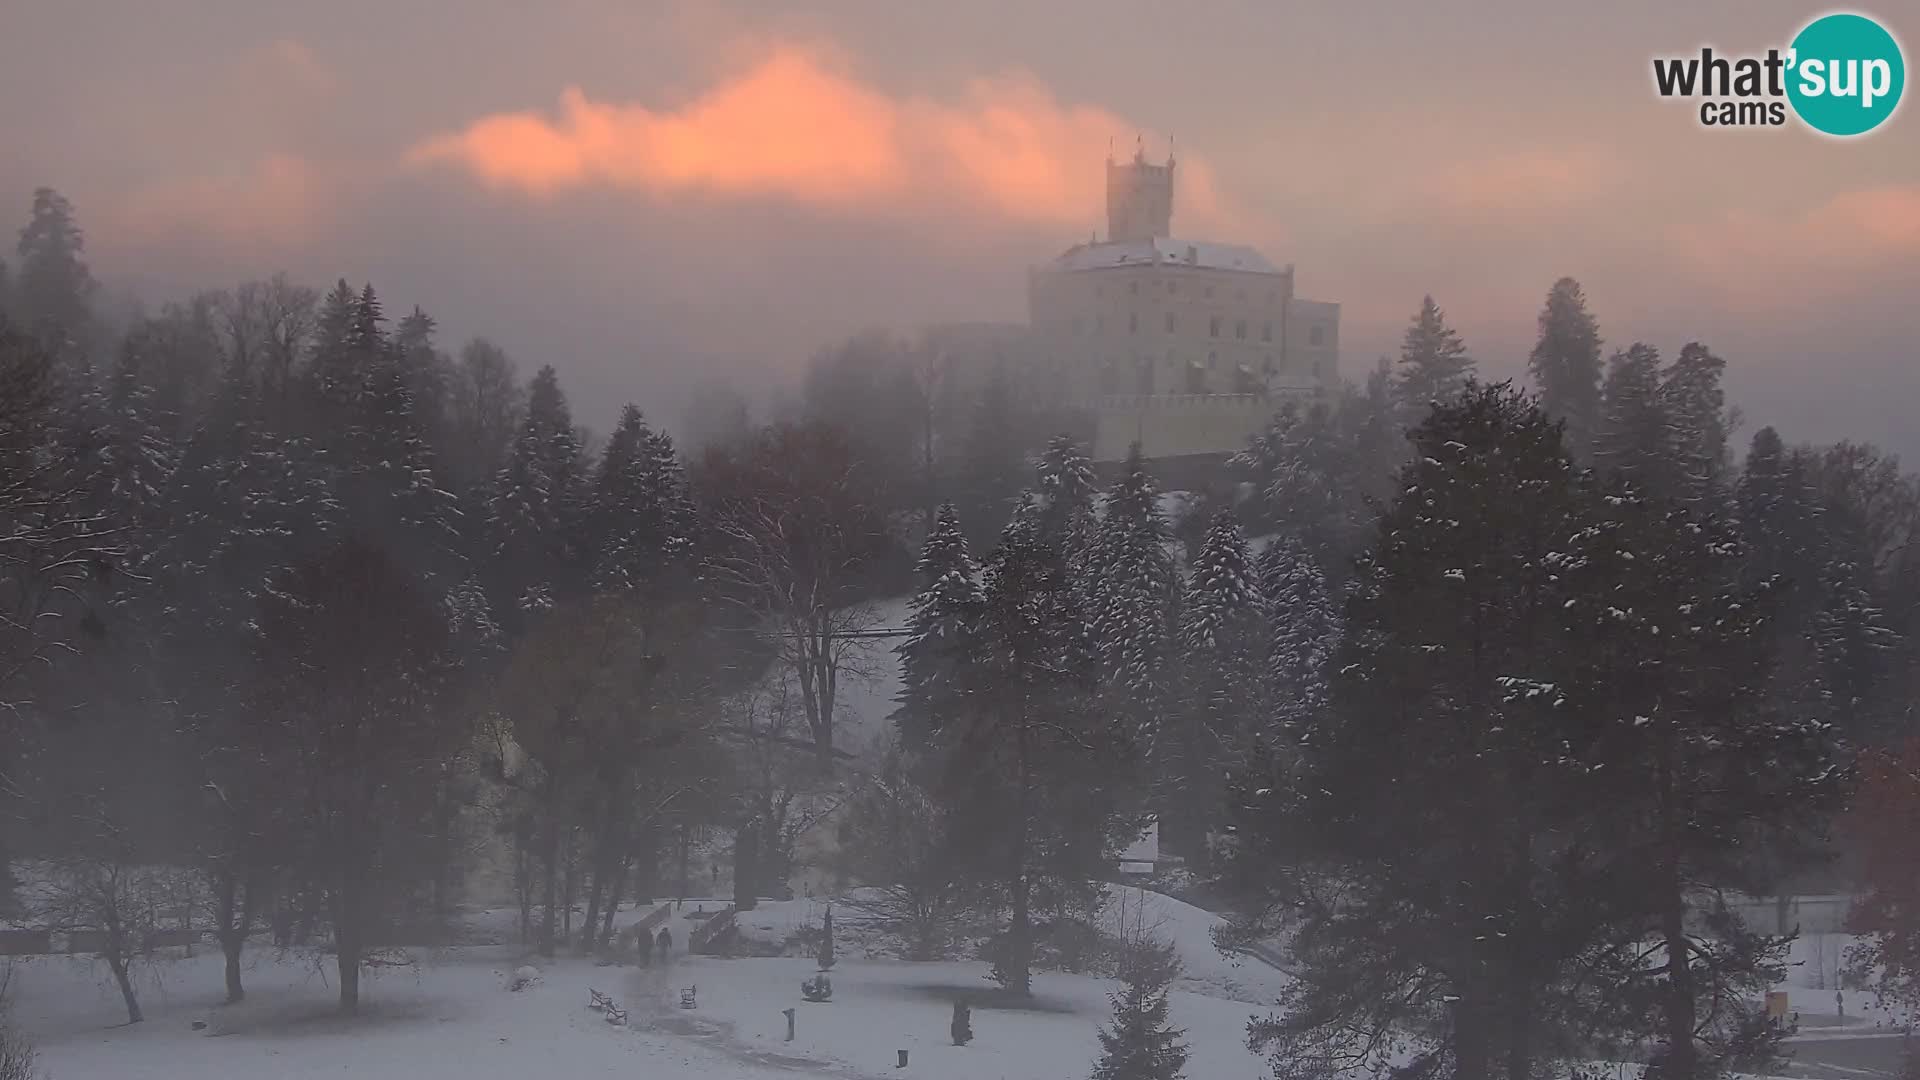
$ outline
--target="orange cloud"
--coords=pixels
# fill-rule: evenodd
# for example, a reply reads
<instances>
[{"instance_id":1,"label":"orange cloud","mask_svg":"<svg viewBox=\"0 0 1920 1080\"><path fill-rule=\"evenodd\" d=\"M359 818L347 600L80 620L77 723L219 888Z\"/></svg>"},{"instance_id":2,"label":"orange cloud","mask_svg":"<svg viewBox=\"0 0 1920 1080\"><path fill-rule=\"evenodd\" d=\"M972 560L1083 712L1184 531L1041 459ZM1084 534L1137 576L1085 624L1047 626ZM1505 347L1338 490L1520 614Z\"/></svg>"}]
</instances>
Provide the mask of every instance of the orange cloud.
<instances>
[{"instance_id":1,"label":"orange cloud","mask_svg":"<svg viewBox=\"0 0 1920 1080\"><path fill-rule=\"evenodd\" d=\"M558 115L520 111L484 117L458 132L431 137L408 153L412 164L451 163L489 186L542 197L585 187L631 188L660 198L686 194L774 198L867 212L955 207L1029 221L1092 224L1104 210L1101 163L1113 139L1139 127L1095 106L1061 104L1044 85L1026 76L978 80L952 101L913 96L896 97L834 69L815 50L778 46L754 65L675 110L594 101L576 87L563 92ZM1182 162L1181 210L1203 224L1228 217L1203 162Z\"/></svg>"}]
</instances>

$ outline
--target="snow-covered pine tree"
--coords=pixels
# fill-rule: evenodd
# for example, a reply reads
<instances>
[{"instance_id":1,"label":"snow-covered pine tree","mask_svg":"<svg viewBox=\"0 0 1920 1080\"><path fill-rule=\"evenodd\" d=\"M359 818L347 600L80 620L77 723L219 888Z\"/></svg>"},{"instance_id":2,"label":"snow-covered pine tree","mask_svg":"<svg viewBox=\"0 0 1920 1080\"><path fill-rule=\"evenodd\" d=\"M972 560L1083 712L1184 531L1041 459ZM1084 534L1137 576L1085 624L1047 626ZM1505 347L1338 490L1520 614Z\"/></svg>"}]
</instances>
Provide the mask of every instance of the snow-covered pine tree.
<instances>
[{"instance_id":1,"label":"snow-covered pine tree","mask_svg":"<svg viewBox=\"0 0 1920 1080\"><path fill-rule=\"evenodd\" d=\"M1148 726L1168 704L1173 653L1175 566L1168 545L1172 537L1160 508L1157 486L1136 442L1106 499L1096 530L1089 566L1090 619L1102 680L1133 720L1137 736L1150 741Z\"/></svg>"},{"instance_id":2,"label":"snow-covered pine tree","mask_svg":"<svg viewBox=\"0 0 1920 1080\"><path fill-rule=\"evenodd\" d=\"M416 421L435 452L436 466L444 471L445 464L437 460L445 454L450 440L449 420L452 374L451 361L435 347L436 321L417 305L399 323L393 336L393 346L398 352L398 364L411 397Z\"/></svg>"},{"instance_id":3,"label":"snow-covered pine tree","mask_svg":"<svg viewBox=\"0 0 1920 1080\"><path fill-rule=\"evenodd\" d=\"M1301 544L1289 535L1273 539L1256 559L1256 572L1271 628L1267 657L1267 681L1272 721L1283 728L1303 725L1325 708L1328 700L1326 665L1338 642L1339 617L1317 563Z\"/></svg>"},{"instance_id":4,"label":"snow-covered pine tree","mask_svg":"<svg viewBox=\"0 0 1920 1080\"><path fill-rule=\"evenodd\" d=\"M1363 526L1372 517L1361 502L1365 487L1355 456L1357 448L1342 437L1341 421L1325 403L1316 402L1304 407L1292 401L1282 403L1267 430L1253 437L1247 449L1231 459L1233 467L1249 476L1260 495L1258 521L1263 527L1285 529L1297 535L1324 567L1343 565L1363 534ZM1391 470L1391 460L1384 455L1375 463ZM1398 429L1389 407L1384 423ZM1381 430L1367 430L1370 439L1385 435ZM1370 407L1382 402L1369 398Z\"/></svg>"},{"instance_id":5,"label":"snow-covered pine tree","mask_svg":"<svg viewBox=\"0 0 1920 1080\"><path fill-rule=\"evenodd\" d=\"M119 532L133 559L130 568L138 569L152 554L163 529L164 494L178 465L179 452L167 430L172 426L156 412L146 369L151 339L137 329L124 343L105 385L89 384L82 387L68 415L68 466L76 471L75 479L86 494L84 505L107 527Z\"/></svg>"},{"instance_id":6,"label":"snow-covered pine tree","mask_svg":"<svg viewBox=\"0 0 1920 1080\"><path fill-rule=\"evenodd\" d=\"M1603 884L1612 863L1581 855L1588 847L1569 831L1600 802L1592 775L1568 753L1568 718L1556 705L1563 692L1562 574L1553 556L1583 528L1579 476L1560 441L1560 429L1524 396L1504 385L1474 389L1435 410L1413 434L1414 455L1359 567L1331 677L1332 705L1300 731L1296 782L1261 774L1236 787L1226 879L1253 885L1242 910L1257 912L1301 897L1304 882L1337 881L1339 903L1305 905L1297 978L1276 1019L1255 1021L1250 1034L1284 1080L1324 1076L1329 1054L1355 1073L1522 1077L1592 1017L1558 978L1564 966L1605 940L1600 927L1546 916Z\"/></svg>"},{"instance_id":7,"label":"snow-covered pine tree","mask_svg":"<svg viewBox=\"0 0 1920 1080\"><path fill-rule=\"evenodd\" d=\"M368 536L379 536L410 573L426 574L435 591L466 575L455 565L460 559L459 511L453 496L438 486L433 451L415 408L415 401L400 350L377 336L377 303L368 286L361 303L362 328L375 335L354 347L363 383L348 413L352 418L347 441L341 449L345 474L339 486L350 520Z\"/></svg>"},{"instance_id":8,"label":"snow-covered pine tree","mask_svg":"<svg viewBox=\"0 0 1920 1080\"><path fill-rule=\"evenodd\" d=\"M1450 400L1464 390L1474 375L1475 364L1457 332L1447 326L1443 311L1429 294L1412 320L1404 336L1395 389L1404 425L1411 428L1422 419L1434 403Z\"/></svg>"},{"instance_id":9,"label":"snow-covered pine tree","mask_svg":"<svg viewBox=\"0 0 1920 1080\"><path fill-rule=\"evenodd\" d=\"M1887 624L1886 614L1877 605L1860 568L1842 558L1828 564L1817 584L1821 604L1812 621L1811 643L1816 677L1813 686L1824 705L1824 714L1847 733L1860 732L1862 710L1894 656L1900 638Z\"/></svg>"},{"instance_id":10,"label":"snow-covered pine tree","mask_svg":"<svg viewBox=\"0 0 1920 1080\"><path fill-rule=\"evenodd\" d=\"M1056 435L1050 440L1035 466L1037 503L1041 528L1050 535L1059 537L1071 571L1077 578L1083 575L1093 536L1094 508L1098 487L1091 463L1083 448L1068 435Z\"/></svg>"},{"instance_id":11,"label":"snow-covered pine tree","mask_svg":"<svg viewBox=\"0 0 1920 1080\"><path fill-rule=\"evenodd\" d=\"M924 749L965 699L964 673L978 658L968 655L974 644L973 634L984 600L977 567L970 555L954 504L941 504L917 565L922 587L913 600L907 637L895 650L902 663L902 689L894 719L907 747Z\"/></svg>"},{"instance_id":12,"label":"snow-covered pine tree","mask_svg":"<svg viewBox=\"0 0 1920 1080\"><path fill-rule=\"evenodd\" d=\"M1599 722L1586 753L1595 776L1606 776L1604 849L1633 853L1616 880L1581 900L1584 908L1615 911L1614 962L1596 964L1596 982L1608 1000L1644 1009L1637 1020L1658 1042L1659 1076L1690 1077L1765 1071L1777 1041L1756 1002L1784 973L1786 940L1753 935L1718 898L1728 889L1760 890L1795 864L1802 832L1836 804L1841 784L1835 727L1798 709L1776 709L1769 696L1771 582L1754 586L1742 580L1742 555L1733 526L1717 515L1618 485L1594 503L1591 525L1560 550L1569 596L1562 606L1580 668L1569 679L1563 714ZM1663 962L1650 980L1644 946L1649 931L1662 943ZM1704 915L1714 930L1702 936L1694 923Z\"/></svg>"},{"instance_id":13,"label":"snow-covered pine tree","mask_svg":"<svg viewBox=\"0 0 1920 1080\"><path fill-rule=\"evenodd\" d=\"M1661 394L1659 355L1651 346L1637 343L1611 357L1603 390L1601 419L1594 445L1593 459L1597 468L1634 486L1637 491L1653 496L1664 496L1673 493L1673 426Z\"/></svg>"},{"instance_id":14,"label":"snow-covered pine tree","mask_svg":"<svg viewBox=\"0 0 1920 1080\"><path fill-rule=\"evenodd\" d=\"M1091 1073L1091 1080L1180 1080L1188 1056L1183 1030L1172 1026L1169 1019L1168 992L1180 966L1172 945L1144 940L1130 943L1123 954L1119 975L1124 987L1109 998L1113 1008L1112 1022L1097 1033L1104 1052Z\"/></svg>"},{"instance_id":15,"label":"snow-covered pine tree","mask_svg":"<svg viewBox=\"0 0 1920 1080\"><path fill-rule=\"evenodd\" d=\"M651 430L637 406L628 404L602 454L591 497L592 505L587 517L586 538L595 559L594 582L601 587L637 588L660 580L676 562L690 553L692 516L684 475L669 436Z\"/></svg>"},{"instance_id":16,"label":"snow-covered pine tree","mask_svg":"<svg viewBox=\"0 0 1920 1080\"><path fill-rule=\"evenodd\" d=\"M1085 616L1070 580L1059 536L1043 527L1039 503L1028 498L1006 528L984 575L984 597L975 629L977 643L961 652L963 666L956 676L967 697L966 707L941 718L937 749L939 778L934 788L949 821L954 864L969 881L1003 897L1010 910L1009 927L992 945L993 977L1018 997L1030 994L1037 905L1069 906L1084 899L1112 844L1139 823L1121 821L1116 809L1128 777L1129 748L1117 742L1095 708L1097 681L1084 630Z\"/></svg>"},{"instance_id":17,"label":"snow-covered pine tree","mask_svg":"<svg viewBox=\"0 0 1920 1080\"><path fill-rule=\"evenodd\" d=\"M1529 370L1540 393L1541 407L1549 414L1565 421L1567 445L1578 459L1587 456L1599 427L1602 377L1601 339L1596 320L1588 309L1586 298L1578 280L1564 276L1551 286L1538 320L1539 337L1529 357Z\"/></svg>"},{"instance_id":18,"label":"snow-covered pine tree","mask_svg":"<svg viewBox=\"0 0 1920 1080\"><path fill-rule=\"evenodd\" d=\"M1813 627L1823 606L1821 591L1827 547L1818 498L1810 475L1810 455L1804 450L1786 447L1774 427L1764 427L1754 434L1733 492L1733 505L1745 558L1745 576L1752 585L1775 580L1780 587L1770 627L1776 653L1772 681L1774 700L1814 708L1820 682Z\"/></svg>"},{"instance_id":19,"label":"snow-covered pine tree","mask_svg":"<svg viewBox=\"0 0 1920 1080\"><path fill-rule=\"evenodd\" d=\"M1162 834L1191 858L1205 861L1204 838L1222 816L1226 768L1247 746L1265 712L1263 667L1267 654L1266 607L1236 515L1229 507L1216 513L1193 564L1180 615L1179 638L1181 653L1183 707L1174 732L1161 738L1163 781L1169 786L1168 815L1162 822Z\"/></svg>"},{"instance_id":20,"label":"snow-covered pine tree","mask_svg":"<svg viewBox=\"0 0 1920 1080\"><path fill-rule=\"evenodd\" d=\"M584 482L580 472L580 450L567 402L552 365L543 366L530 381L525 416L507 462L496 477L487 508L494 540L489 574L500 591L495 610L522 611L540 608L579 591L583 575L579 531Z\"/></svg>"}]
</instances>

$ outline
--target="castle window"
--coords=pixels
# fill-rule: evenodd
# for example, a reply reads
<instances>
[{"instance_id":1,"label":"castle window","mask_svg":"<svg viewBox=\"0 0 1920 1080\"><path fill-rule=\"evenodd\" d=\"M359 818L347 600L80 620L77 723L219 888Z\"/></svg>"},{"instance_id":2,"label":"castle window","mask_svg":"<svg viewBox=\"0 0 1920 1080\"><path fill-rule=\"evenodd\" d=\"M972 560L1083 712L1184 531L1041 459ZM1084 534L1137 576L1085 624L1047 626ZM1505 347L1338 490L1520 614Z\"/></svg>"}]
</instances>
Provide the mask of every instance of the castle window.
<instances>
[{"instance_id":1,"label":"castle window","mask_svg":"<svg viewBox=\"0 0 1920 1080\"><path fill-rule=\"evenodd\" d=\"M1177 282L1171 280L1167 282L1167 290L1170 295L1177 293Z\"/></svg>"},{"instance_id":2,"label":"castle window","mask_svg":"<svg viewBox=\"0 0 1920 1080\"><path fill-rule=\"evenodd\" d=\"M1273 339L1273 329L1271 321L1263 323L1261 338L1262 342L1271 342Z\"/></svg>"},{"instance_id":3,"label":"castle window","mask_svg":"<svg viewBox=\"0 0 1920 1080\"><path fill-rule=\"evenodd\" d=\"M1137 333L1137 313L1130 313L1128 323L1130 333Z\"/></svg>"},{"instance_id":4,"label":"castle window","mask_svg":"<svg viewBox=\"0 0 1920 1080\"><path fill-rule=\"evenodd\" d=\"M1164 319L1165 329L1166 333L1171 334L1175 331L1176 319L1174 312L1167 312Z\"/></svg>"},{"instance_id":5,"label":"castle window","mask_svg":"<svg viewBox=\"0 0 1920 1080\"><path fill-rule=\"evenodd\" d=\"M1129 292L1132 294L1137 295L1138 291L1138 281L1129 282Z\"/></svg>"},{"instance_id":6,"label":"castle window","mask_svg":"<svg viewBox=\"0 0 1920 1080\"><path fill-rule=\"evenodd\" d=\"M1217 353L1210 351L1207 357L1206 366L1209 370L1215 368L1217 361Z\"/></svg>"},{"instance_id":7,"label":"castle window","mask_svg":"<svg viewBox=\"0 0 1920 1080\"><path fill-rule=\"evenodd\" d=\"M1267 373L1272 373L1274 370L1274 356L1270 353L1265 356L1262 370Z\"/></svg>"},{"instance_id":8,"label":"castle window","mask_svg":"<svg viewBox=\"0 0 1920 1080\"><path fill-rule=\"evenodd\" d=\"M1221 321L1219 316L1211 316L1209 324L1209 332L1211 337L1218 338L1220 335L1220 327Z\"/></svg>"},{"instance_id":9,"label":"castle window","mask_svg":"<svg viewBox=\"0 0 1920 1080\"><path fill-rule=\"evenodd\" d=\"M1323 328L1319 326L1311 327L1309 340L1311 345L1316 346L1320 346L1324 344L1324 337Z\"/></svg>"},{"instance_id":10,"label":"castle window","mask_svg":"<svg viewBox=\"0 0 1920 1080\"><path fill-rule=\"evenodd\" d=\"M1235 326L1235 336L1237 340L1245 340L1247 333L1247 326L1245 320L1237 320Z\"/></svg>"},{"instance_id":11,"label":"castle window","mask_svg":"<svg viewBox=\"0 0 1920 1080\"><path fill-rule=\"evenodd\" d=\"M1238 301L1244 303L1247 299L1247 292L1243 289L1237 290L1236 296Z\"/></svg>"},{"instance_id":12,"label":"castle window","mask_svg":"<svg viewBox=\"0 0 1920 1080\"><path fill-rule=\"evenodd\" d=\"M1214 291L1213 287L1209 285L1204 288L1203 294L1205 298L1210 299L1213 297Z\"/></svg>"}]
</instances>

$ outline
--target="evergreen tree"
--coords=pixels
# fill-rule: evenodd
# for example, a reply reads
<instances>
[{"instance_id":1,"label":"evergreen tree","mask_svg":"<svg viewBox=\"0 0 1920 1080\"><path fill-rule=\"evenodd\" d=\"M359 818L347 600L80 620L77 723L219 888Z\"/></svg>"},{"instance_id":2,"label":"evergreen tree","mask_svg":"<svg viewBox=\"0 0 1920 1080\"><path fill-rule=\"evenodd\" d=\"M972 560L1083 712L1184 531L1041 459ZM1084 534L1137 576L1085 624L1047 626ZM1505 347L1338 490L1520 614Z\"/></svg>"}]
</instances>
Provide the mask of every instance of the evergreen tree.
<instances>
[{"instance_id":1,"label":"evergreen tree","mask_svg":"<svg viewBox=\"0 0 1920 1080\"><path fill-rule=\"evenodd\" d=\"M660 582L691 553L694 522L684 474L669 435L652 431L638 408L629 403L604 449L593 489L589 542L596 558L594 578L598 584L632 589Z\"/></svg>"},{"instance_id":2,"label":"evergreen tree","mask_svg":"<svg viewBox=\"0 0 1920 1080\"><path fill-rule=\"evenodd\" d=\"M1394 392L1405 424L1410 427L1423 417L1432 404L1452 399L1464 390L1474 375L1475 365L1457 332L1448 327L1442 310L1429 295L1424 298L1404 337Z\"/></svg>"},{"instance_id":3,"label":"evergreen tree","mask_svg":"<svg viewBox=\"0 0 1920 1080\"><path fill-rule=\"evenodd\" d=\"M1665 496L1674 493L1675 458L1672 422L1661 393L1659 355L1651 346L1637 343L1612 357L1604 387L1600 427L1593 445L1596 465L1648 495Z\"/></svg>"},{"instance_id":4,"label":"evergreen tree","mask_svg":"<svg viewBox=\"0 0 1920 1080\"><path fill-rule=\"evenodd\" d=\"M370 282L364 284L360 293L353 302L351 320L347 338L348 347L364 355L373 355L383 350L386 344L385 333L381 328L385 321L384 310Z\"/></svg>"},{"instance_id":5,"label":"evergreen tree","mask_svg":"<svg viewBox=\"0 0 1920 1080\"><path fill-rule=\"evenodd\" d=\"M1395 475L1407 456L1406 434L1396 415L1391 368L1385 357L1368 376L1357 394L1349 388L1337 417L1352 447L1351 488L1347 517L1353 533L1363 534L1374 518L1374 507L1364 503L1384 504L1393 493ZM1347 551L1338 562L1344 564Z\"/></svg>"},{"instance_id":6,"label":"evergreen tree","mask_svg":"<svg viewBox=\"0 0 1920 1080\"><path fill-rule=\"evenodd\" d=\"M1876 603L1859 566L1838 559L1828 565L1816 583L1821 604L1812 621L1811 647L1816 677L1812 685L1824 706L1823 713L1844 731L1858 732L1871 695L1879 686L1895 654L1899 637L1887 624L1886 616Z\"/></svg>"},{"instance_id":7,"label":"evergreen tree","mask_svg":"<svg viewBox=\"0 0 1920 1080\"><path fill-rule=\"evenodd\" d=\"M1825 605L1821 590L1826 576L1827 544L1807 453L1785 447L1776 430L1766 426L1754 434L1732 497L1745 559L1746 579L1752 584L1775 582L1779 590L1771 623L1775 654L1772 682L1774 700L1812 707L1816 702L1820 679L1813 627Z\"/></svg>"},{"instance_id":8,"label":"evergreen tree","mask_svg":"<svg viewBox=\"0 0 1920 1080\"><path fill-rule=\"evenodd\" d=\"M1659 1039L1658 1076L1715 1077L1729 1070L1760 1071L1772 1060L1776 1038L1756 1002L1783 974L1787 940L1754 936L1718 898L1729 888L1763 895L1780 871L1805 858L1800 841L1841 792L1834 728L1820 720L1773 707L1768 698L1770 585L1742 581L1740 547L1732 526L1715 514L1693 511L1679 498L1656 499L1619 487L1595 503L1594 522L1565 552L1571 595L1564 607L1584 669L1566 683L1603 689L1595 715L1607 730L1593 767L1615 775L1598 839L1602 850L1631 853L1640 880L1620 914L1616 964L1599 968L1610 1004L1646 1002L1637 1024ZM1660 940L1665 963L1652 969L1645 962L1645 937ZM1704 897L1712 934L1700 935L1692 924Z\"/></svg>"},{"instance_id":9,"label":"evergreen tree","mask_svg":"<svg viewBox=\"0 0 1920 1080\"><path fill-rule=\"evenodd\" d=\"M994 977L1018 997L1030 994L1037 909L1083 906L1109 846L1130 826L1118 812L1131 751L1097 715L1093 658L1087 648L1079 593L1071 584L1060 538L1043 527L1038 500L1029 500L1007 527L988 567L975 645L963 651L964 706L942 720L935 752L938 796L951 822L954 864L976 886L1003 897L1011 912L1007 929L990 947Z\"/></svg>"},{"instance_id":10,"label":"evergreen tree","mask_svg":"<svg viewBox=\"0 0 1920 1080\"><path fill-rule=\"evenodd\" d=\"M1036 489L1039 527L1050 537L1057 538L1066 554L1070 569L1077 572L1083 569L1093 539L1094 505L1098 489L1090 460L1082 447L1068 435L1056 435L1049 442L1036 464Z\"/></svg>"},{"instance_id":11,"label":"evergreen tree","mask_svg":"<svg viewBox=\"0 0 1920 1080\"><path fill-rule=\"evenodd\" d=\"M1566 423L1566 442L1577 458L1587 455L1599 428L1601 412L1601 340L1596 320L1588 309L1584 292L1575 278L1563 277L1551 286L1539 318L1539 337L1529 357L1529 369L1540 392L1541 408Z\"/></svg>"},{"instance_id":12,"label":"evergreen tree","mask_svg":"<svg viewBox=\"0 0 1920 1080\"><path fill-rule=\"evenodd\" d=\"M1364 516L1355 498L1361 493L1354 479L1353 458L1342 445L1336 416L1323 402L1304 407L1290 401L1283 403L1266 431L1253 437L1248 448L1232 459L1233 466L1251 477L1261 497L1262 523L1294 534L1326 567L1342 563L1356 544Z\"/></svg>"},{"instance_id":13,"label":"evergreen tree","mask_svg":"<svg viewBox=\"0 0 1920 1080\"><path fill-rule=\"evenodd\" d=\"M438 324L417 305L401 321L396 330L393 343L399 354L399 366L412 401L417 423L435 452L437 467L446 471L445 457L454 436L450 428L450 404L452 373L450 361L436 349L433 336Z\"/></svg>"},{"instance_id":14,"label":"evergreen tree","mask_svg":"<svg viewBox=\"0 0 1920 1080\"><path fill-rule=\"evenodd\" d=\"M362 373L356 368L356 355L353 348L358 299L343 277L323 300L318 318L313 354L309 367L313 391L329 419L338 420L344 416L361 389Z\"/></svg>"},{"instance_id":15,"label":"evergreen tree","mask_svg":"<svg viewBox=\"0 0 1920 1080\"><path fill-rule=\"evenodd\" d=\"M74 471L76 483L86 494L83 506L124 536L135 557L133 569L151 554L163 524L163 498L177 463L177 451L162 419L155 415L152 391L145 374L151 341L142 333L127 338L105 385L84 384L69 407L64 444L68 467Z\"/></svg>"},{"instance_id":16,"label":"evergreen tree","mask_svg":"<svg viewBox=\"0 0 1920 1080\"><path fill-rule=\"evenodd\" d=\"M1233 786L1234 844L1225 878L1252 913L1288 899L1303 906L1295 953L1301 968L1279 1016L1252 1025L1252 1044L1270 1053L1277 1077L1293 1080L1344 1069L1383 1075L1529 1078L1542 1059L1570 1055L1589 1027L1562 973L1609 938L1569 911L1573 898L1605 908L1611 901L1609 863L1587 850L1573 826L1600 801L1581 756L1588 740L1571 714L1560 556L1585 526L1579 481L1554 423L1505 385L1476 389L1437 408L1412 436L1416 448L1370 555L1362 558L1332 676L1332 707L1298 730L1299 762L1257 755ZM1333 890L1323 897L1311 883L1324 874Z\"/></svg>"},{"instance_id":17,"label":"evergreen tree","mask_svg":"<svg viewBox=\"0 0 1920 1080\"><path fill-rule=\"evenodd\" d=\"M84 238L70 202L53 188L41 187L34 192L30 219L20 232L16 251L19 257L15 299L25 316L26 323L46 351L62 364L87 361L92 343L92 301L98 286L83 258Z\"/></svg>"},{"instance_id":18,"label":"evergreen tree","mask_svg":"<svg viewBox=\"0 0 1920 1080\"><path fill-rule=\"evenodd\" d=\"M1727 444L1729 426L1721 382L1726 363L1698 342L1685 345L1672 365L1662 373L1659 395L1668 420L1675 497L1689 506L1712 504L1717 510L1726 492L1726 478L1730 467Z\"/></svg>"},{"instance_id":19,"label":"evergreen tree","mask_svg":"<svg viewBox=\"0 0 1920 1080\"><path fill-rule=\"evenodd\" d=\"M459 555L458 509L452 496L438 486L433 452L419 418L399 350L375 338L356 348L372 350L360 364L364 383L351 408L352 423L342 455L346 474L339 485L348 515L364 535L381 537L388 550L413 571L436 576L439 589L465 574L453 566Z\"/></svg>"},{"instance_id":20,"label":"evergreen tree","mask_svg":"<svg viewBox=\"0 0 1920 1080\"><path fill-rule=\"evenodd\" d=\"M927 537L917 569L922 584L913 601L906 639L895 649L902 663L902 688L895 720L908 747L925 747L966 700L965 671L971 662L972 634L985 598L953 503L941 505L933 528Z\"/></svg>"},{"instance_id":21,"label":"evergreen tree","mask_svg":"<svg viewBox=\"0 0 1920 1080\"><path fill-rule=\"evenodd\" d=\"M1246 750L1265 712L1262 664L1267 652L1266 608L1238 522L1230 508L1217 512L1191 570L1191 580L1183 594L1179 638L1182 660L1184 706L1178 729L1165 748L1170 815L1163 822L1162 835L1203 862L1205 838L1222 816L1226 769Z\"/></svg>"},{"instance_id":22,"label":"evergreen tree","mask_svg":"<svg viewBox=\"0 0 1920 1080\"><path fill-rule=\"evenodd\" d=\"M530 382L525 417L507 463L496 477L489 505L490 524L494 531L493 571L500 584L503 607L509 610L534 610L580 590L582 571L578 529L582 507L580 451L569 408L552 366L543 366Z\"/></svg>"},{"instance_id":23,"label":"evergreen tree","mask_svg":"<svg viewBox=\"0 0 1920 1080\"><path fill-rule=\"evenodd\" d=\"M1274 722L1284 729L1308 723L1328 705L1327 664L1339 636L1339 617L1316 561L1296 540L1281 536L1268 544L1256 562L1256 573L1272 630L1267 652L1267 688Z\"/></svg>"},{"instance_id":24,"label":"evergreen tree","mask_svg":"<svg viewBox=\"0 0 1920 1080\"><path fill-rule=\"evenodd\" d=\"M1110 995L1114 1019L1098 1034L1104 1053L1091 1074L1093 1080L1180 1080L1188 1055L1181 1029L1171 1027L1168 1017L1168 992L1179 967L1176 955L1170 944L1143 941L1132 944L1123 956L1120 977L1124 985L1120 992Z\"/></svg>"},{"instance_id":25,"label":"evergreen tree","mask_svg":"<svg viewBox=\"0 0 1920 1080\"><path fill-rule=\"evenodd\" d=\"M1106 499L1090 555L1092 636L1097 650L1102 680L1133 713L1134 722L1144 728L1166 704L1173 651L1174 562L1168 547L1171 537L1160 507L1158 489L1136 442Z\"/></svg>"}]
</instances>

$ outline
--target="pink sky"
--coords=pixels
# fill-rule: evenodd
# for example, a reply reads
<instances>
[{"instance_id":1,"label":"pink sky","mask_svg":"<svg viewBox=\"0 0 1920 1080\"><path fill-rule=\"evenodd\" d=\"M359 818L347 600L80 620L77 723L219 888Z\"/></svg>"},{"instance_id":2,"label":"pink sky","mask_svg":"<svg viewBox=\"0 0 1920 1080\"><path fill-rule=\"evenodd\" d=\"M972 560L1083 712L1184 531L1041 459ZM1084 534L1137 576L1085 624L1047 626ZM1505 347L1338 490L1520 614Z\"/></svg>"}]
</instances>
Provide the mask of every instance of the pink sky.
<instances>
[{"instance_id":1,"label":"pink sky","mask_svg":"<svg viewBox=\"0 0 1920 1080\"><path fill-rule=\"evenodd\" d=\"M0 48L0 206L23 218L31 187L49 182L75 199L101 276L152 301L283 269L313 281L371 278L394 305L423 304L453 337L494 336L527 365L555 362L592 422L606 423L617 400L673 398L699 370L776 383L816 347L869 324L1024 317L1024 270L1101 225L1100 157L1142 133L1157 153L1173 135L1183 164L1176 233L1250 243L1299 268L1302 292L1345 304L1343 367L1356 374L1396 346L1400 328L1427 291L1439 299L1491 375L1518 372L1546 286L1565 273L1583 280L1611 345L1644 338L1668 352L1697 337L1730 358L1732 388L1753 422L1775 422L1795 438L1869 437L1920 455L1911 408L1920 401L1920 129L1911 103L1874 137L1842 143L1795 129L1713 133L1651 91L1652 55L1781 45L1818 6L1765 2L1438 5L1415 9L1229 2L1165 5L1119 0L934 5L852 0L800 10L790 4L476 0L312 5L209 0L182 6L74 0L15 12ZM1920 28L1870 8L1910 43Z\"/></svg>"}]
</instances>

